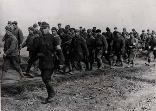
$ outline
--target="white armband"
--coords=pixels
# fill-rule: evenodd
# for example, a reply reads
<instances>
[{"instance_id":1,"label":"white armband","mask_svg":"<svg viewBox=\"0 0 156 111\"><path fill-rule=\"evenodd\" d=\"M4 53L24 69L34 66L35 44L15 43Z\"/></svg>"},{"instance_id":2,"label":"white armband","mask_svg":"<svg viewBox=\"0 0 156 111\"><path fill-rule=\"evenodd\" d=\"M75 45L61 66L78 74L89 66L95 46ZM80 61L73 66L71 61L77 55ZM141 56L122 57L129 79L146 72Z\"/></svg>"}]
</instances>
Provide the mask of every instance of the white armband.
<instances>
[{"instance_id":1,"label":"white armband","mask_svg":"<svg viewBox=\"0 0 156 111\"><path fill-rule=\"evenodd\" d=\"M62 46L58 45L56 46L56 50L61 49L61 47Z\"/></svg>"}]
</instances>

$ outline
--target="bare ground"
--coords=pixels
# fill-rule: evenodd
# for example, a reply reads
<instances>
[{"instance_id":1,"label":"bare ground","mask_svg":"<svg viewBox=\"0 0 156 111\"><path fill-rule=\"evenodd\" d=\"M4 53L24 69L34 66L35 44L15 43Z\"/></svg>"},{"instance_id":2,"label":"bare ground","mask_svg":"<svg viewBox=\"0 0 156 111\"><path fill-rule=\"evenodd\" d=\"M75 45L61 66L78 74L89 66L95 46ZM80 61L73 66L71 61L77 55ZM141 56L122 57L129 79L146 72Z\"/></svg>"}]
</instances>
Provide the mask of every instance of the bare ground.
<instances>
[{"instance_id":1,"label":"bare ground","mask_svg":"<svg viewBox=\"0 0 156 111\"><path fill-rule=\"evenodd\" d=\"M39 76L33 79L29 79L21 81L17 83L11 84L2 84L2 93L1 97L2 107L2 111L156 111L156 73L155 66L148 67L144 65L144 61L138 60L136 64L135 68L116 68L111 70L107 67L102 70L97 70L89 72L76 73L72 75L55 75L53 81L54 86L57 93L52 102L47 104L42 103L47 95L45 88Z\"/></svg>"}]
</instances>

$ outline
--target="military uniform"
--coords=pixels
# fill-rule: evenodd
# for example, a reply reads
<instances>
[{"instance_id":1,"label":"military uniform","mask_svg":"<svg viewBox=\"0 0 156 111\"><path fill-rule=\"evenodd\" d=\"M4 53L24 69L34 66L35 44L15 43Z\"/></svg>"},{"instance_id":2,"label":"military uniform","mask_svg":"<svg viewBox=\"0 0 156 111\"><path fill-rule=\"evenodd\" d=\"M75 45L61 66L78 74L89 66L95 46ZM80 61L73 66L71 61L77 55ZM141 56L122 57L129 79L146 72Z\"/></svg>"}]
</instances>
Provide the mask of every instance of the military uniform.
<instances>
[{"instance_id":1,"label":"military uniform","mask_svg":"<svg viewBox=\"0 0 156 111\"><path fill-rule=\"evenodd\" d=\"M136 45L137 43L136 38L129 38L127 41L125 46L126 46L128 57L128 64L130 64L131 62L132 66L134 65L134 61L136 50Z\"/></svg>"},{"instance_id":2,"label":"military uniform","mask_svg":"<svg viewBox=\"0 0 156 111\"><path fill-rule=\"evenodd\" d=\"M16 37L18 41L18 45L19 47L22 43L24 38L23 35L23 34L21 30L22 29L17 28L13 30L13 33Z\"/></svg>"},{"instance_id":3,"label":"military uniform","mask_svg":"<svg viewBox=\"0 0 156 111\"><path fill-rule=\"evenodd\" d=\"M92 70L92 66L94 62L95 57L94 59L95 51L95 39L92 35L88 35L86 39L86 42L89 53L88 61L86 61L87 63L86 62L87 68L87 69Z\"/></svg>"},{"instance_id":4,"label":"military uniform","mask_svg":"<svg viewBox=\"0 0 156 111\"><path fill-rule=\"evenodd\" d=\"M98 68L101 68L102 66L102 59L101 58L104 52L107 51L108 47L107 41L105 37L104 36L100 34L97 34L95 38L95 59L97 63ZM98 31L96 32L98 33Z\"/></svg>"},{"instance_id":5,"label":"military uniform","mask_svg":"<svg viewBox=\"0 0 156 111\"><path fill-rule=\"evenodd\" d=\"M71 54L71 44L72 38L71 34L67 33L62 32L64 33L60 34L62 35L62 44L61 45L62 49L65 59L65 66L64 73L66 69L67 66L69 69L69 73L72 69L71 64L71 59L72 55Z\"/></svg>"},{"instance_id":6,"label":"military uniform","mask_svg":"<svg viewBox=\"0 0 156 111\"><path fill-rule=\"evenodd\" d=\"M78 65L74 67L78 68L81 72L82 68L81 62L84 61L85 61L85 56L88 56L89 54L86 43L87 42L83 39L85 38L83 38L79 35L75 35L74 39L73 37L71 43L71 49L72 47L71 52L73 55L72 61L77 62L73 65Z\"/></svg>"},{"instance_id":7,"label":"military uniform","mask_svg":"<svg viewBox=\"0 0 156 111\"><path fill-rule=\"evenodd\" d=\"M152 58L151 57L152 52L154 56L154 61L156 58L156 35L154 34L153 34L149 42L149 46L148 55L148 62L150 63Z\"/></svg>"},{"instance_id":8,"label":"military uniform","mask_svg":"<svg viewBox=\"0 0 156 111\"><path fill-rule=\"evenodd\" d=\"M53 73L55 63L54 65L54 58L55 60L54 54L56 54L58 58L59 62L59 64L63 64L64 62L64 57L62 51L60 47L60 44L58 40L49 33L46 34L43 34L43 36L36 39L34 39L35 44L34 47L34 51L37 55L39 58L39 67L41 71L41 76L44 83L45 83L48 94L48 98L46 100L48 101L53 97L55 93L53 87L51 83L51 76ZM42 22L42 27L43 29L49 27L49 23L48 25L45 21L43 24Z\"/></svg>"},{"instance_id":9,"label":"military uniform","mask_svg":"<svg viewBox=\"0 0 156 111\"><path fill-rule=\"evenodd\" d=\"M112 31L111 33L109 28L105 29L108 31L105 33L105 35L108 45L107 55L106 53L105 56L105 57L107 61L108 61L110 66L112 66L112 59L111 61L112 57L111 58L112 54L112 49L113 41L114 37Z\"/></svg>"},{"instance_id":10,"label":"military uniform","mask_svg":"<svg viewBox=\"0 0 156 111\"><path fill-rule=\"evenodd\" d=\"M118 33L120 32L115 33L118 35L115 37L114 36L113 43L113 48L112 46L114 58L114 63L116 63L116 60L119 60L121 63L122 66L123 60L122 56L125 48L125 41L123 37ZM116 57L117 57L117 58L116 59Z\"/></svg>"},{"instance_id":11,"label":"military uniform","mask_svg":"<svg viewBox=\"0 0 156 111\"><path fill-rule=\"evenodd\" d=\"M10 63L15 70L17 70L17 72L19 72L22 77L24 77L22 71L20 67L18 55L19 51L18 53L18 42L16 37L12 34L13 35L7 35L7 36L4 41L5 42L4 45L4 54L5 54L4 58L4 62L2 70L5 71L7 71L8 67L8 63ZM7 26L6 29L6 30L10 30L11 31Z\"/></svg>"},{"instance_id":12,"label":"military uniform","mask_svg":"<svg viewBox=\"0 0 156 111\"><path fill-rule=\"evenodd\" d=\"M140 40L142 48L143 49L145 49L146 45L147 34L146 33L142 33L140 36L141 42Z\"/></svg>"},{"instance_id":13,"label":"military uniform","mask_svg":"<svg viewBox=\"0 0 156 111\"><path fill-rule=\"evenodd\" d=\"M37 34L31 33L33 34L29 34L26 40L22 45L22 48L26 46L27 46L27 51L29 51L29 56L28 65L26 71L27 75L30 71L30 69L32 65L33 63L35 67L37 67L37 63L35 63L38 59L37 54L36 56L33 50L33 46L35 43L34 44L34 40L37 36L38 37L40 36ZM31 29L29 30L33 30L33 31L35 30Z\"/></svg>"}]
</instances>

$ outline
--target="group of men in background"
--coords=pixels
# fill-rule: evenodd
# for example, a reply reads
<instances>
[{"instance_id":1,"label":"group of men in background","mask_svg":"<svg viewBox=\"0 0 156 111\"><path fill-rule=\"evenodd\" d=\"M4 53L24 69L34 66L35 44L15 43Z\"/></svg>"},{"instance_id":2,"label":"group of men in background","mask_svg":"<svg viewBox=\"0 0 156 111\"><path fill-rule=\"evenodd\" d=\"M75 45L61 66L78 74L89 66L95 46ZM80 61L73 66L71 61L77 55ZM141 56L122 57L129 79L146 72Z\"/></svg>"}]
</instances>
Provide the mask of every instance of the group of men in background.
<instances>
[{"instance_id":1,"label":"group of men in background","mask_svg":"<svg viewBox=\"0 0 156 111\"><path fill-rule=\"evenodd\" d=\"M44 83L45 83L48 94L46 101L50 101L55 94L54 90L50 82L51 76L53 72L58 71L62 73L70 73L75 70L83 71L83 67L82 63L85 64L85 70L87 71L92 70L95 62L97 63L97 68L102 70L103 66L103 57L107 61L111 69L112 68L118 65L123 66L124 59L128 65L134 66L134 59L136 56L136 52L140 50L146 50L148 51L147 55L148 61L149 64L151 61L151 52L156 60L156 33L153 31L147 30L147 34L143 29L141 35L138 34L134 28L131 33L127 32L125 27L121 33L118 30L116 26L113 33L108 26L106 29L106 32L101 32L101 30L94 27L91 29L86 29L80 26L79 29L72 28L70 25L66 25L64 29L60 22L57 27L50 28L50 25L46 22L38 22L38 24L34 24L28 28L29 35L23 43L23 35L22 31L18 28L18 24L15 20L14 22L9 21L7 26L5 27L6 33L3 39L4 43L4 64L3 71L7 70L7 61L9 61L16 69L22 77L26 76L33 77L30 73L30 69L32 65L39 68L41 71L41 76ZM20 67L20 50L25 47L27 47L27 51L29 51L29 57L27 69L24 75Z\"/></svg>"}]
</instances>

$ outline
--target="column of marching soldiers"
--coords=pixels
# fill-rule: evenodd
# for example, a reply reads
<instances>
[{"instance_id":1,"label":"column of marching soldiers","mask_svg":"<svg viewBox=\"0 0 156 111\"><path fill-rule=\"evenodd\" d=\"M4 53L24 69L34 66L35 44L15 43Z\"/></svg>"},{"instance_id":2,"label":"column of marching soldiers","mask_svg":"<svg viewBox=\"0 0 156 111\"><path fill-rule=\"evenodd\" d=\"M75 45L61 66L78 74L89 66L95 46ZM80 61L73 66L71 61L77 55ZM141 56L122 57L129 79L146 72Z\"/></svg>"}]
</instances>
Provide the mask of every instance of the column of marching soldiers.
<instances>
[{"instance_id":1,"label":"column of marching soldiers","mask_svg":"<svg viewBox=\"0 0 156 111\"><path fill-rule=\"evenodd\" d=\"M103 62L102 58L104 57L108 62L110 68L114 68L114 66L123 66L124 59L128 65L134 67L134 60L138 51L143 51L147 50L147 57L146 55L148 61L147 65L149 65L152 59L150 54L154 54L154 61L156 57L156 35L155 31L150 32L149 28L146 34L145 30L142 30L142 34L139 35L137 31L134 28L129 34L126 29L127 28L123 28L123 32L118 31L117 27L114 28L114 32L111 32L109 27L106 28L106 32L101 32L101 30L94 27L91 29L86 29L80 26L79 29L71 28L71 25L66 25L64 29L60 22L57 27L58 28L54 27L50 28L50 25L46 22L40 22L34 24L28 28L29 35L23 43L23 34L16 21L13 22L9 21L6 27L6 33L3 38L4 44L4 52L3 59L4 57L3 71L7 71L7 63L10 62L15 69L20 73L21 77L32 77L35 75L30 74L30 69L33 64L35 68L39 67L41 74L42 79L46 86L48 94L46 101L50 101L55 94L55 93L51 84L50 81L52 73L57 70L63 73L71 73L75 70L83 71L83 67L82 63L85 64L85 70L88 71L93 69L94 63L97 63L97 69L103 69ZM29 57L27 69L25 75L20 67L20 50L25 47L27 47L27 51L29 51Z\"/></svg>"}]
</instances>

